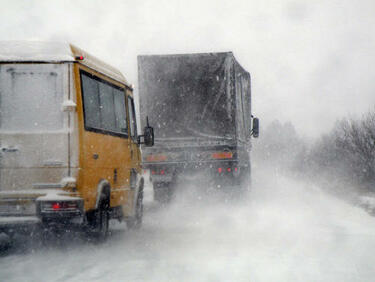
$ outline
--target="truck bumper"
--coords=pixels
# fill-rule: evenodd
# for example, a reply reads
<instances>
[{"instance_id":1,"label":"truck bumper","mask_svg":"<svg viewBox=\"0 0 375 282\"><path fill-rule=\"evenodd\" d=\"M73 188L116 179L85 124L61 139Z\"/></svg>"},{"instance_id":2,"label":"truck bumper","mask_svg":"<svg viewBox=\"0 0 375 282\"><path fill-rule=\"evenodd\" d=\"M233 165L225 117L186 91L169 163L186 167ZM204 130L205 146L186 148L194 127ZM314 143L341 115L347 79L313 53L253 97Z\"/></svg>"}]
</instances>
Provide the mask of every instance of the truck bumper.
<instances>
[{"instance_id":1,"label":"truck bumper","mask_svg":"<svg viewBox=\"0 0 375 282\"><path fill-rule=\"evenodd\" d=\"M30 232L38 226L40 225L41 221L38 217L34 216L0 216L0 232L11 233L26 233Z\"/></svg>"},{"instance_id":2,"label":"truck bumper","mask_svg":"<svg viewBox=\"0 0 375 282\"><path fill-rule=\"evenodd\" d=\"M66 228L81 226L85 221L85 215L83 207L83 199L72 197L67 197L63 199L47 200L31 200L27 202L27 209L24 209L23 202L17 199L13 200L8 199L4 202L0 202L2 206L2 211L0 214L0 232L11 233L23 233L32 230L41 226L46 227L52 227L63 226Z\"/></svg>"},{"instance_id":3,"label":"truck bumper","mask_svg":"<svg viewBox=\"0 0 375 282\"><path fill-rule=\"evenodd\" d=\"M38 200L36 205L38 217L41 219L44 224L55 225L79 225L84 223L84 214L83 199L77 198L71 198L73 199L61 200Z\"/></svg>"},{"instance_id":4,"label":"truck bumper","mask_svg":"<svg viewBox=\"0 0 375 282\"><path fill-rule=\"evenodd\" d=\"M170 183L177 179L184 182L195 182L203 183L208 182L216 186L224 186L239 185L242 180L244 174L250 173L249 164L240 164L236 161L214 161L198 163L194 162L174 164L168 163L147 164L150 171L150 180L154 183Z\"/></svg>"}]
</instances>

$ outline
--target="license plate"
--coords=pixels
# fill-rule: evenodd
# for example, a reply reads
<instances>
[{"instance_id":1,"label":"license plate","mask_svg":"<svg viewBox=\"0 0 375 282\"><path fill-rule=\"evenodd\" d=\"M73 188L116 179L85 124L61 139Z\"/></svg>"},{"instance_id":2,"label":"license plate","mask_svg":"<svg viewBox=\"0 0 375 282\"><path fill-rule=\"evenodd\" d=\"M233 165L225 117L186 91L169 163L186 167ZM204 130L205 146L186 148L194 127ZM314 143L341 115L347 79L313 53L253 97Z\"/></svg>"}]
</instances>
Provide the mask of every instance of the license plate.
<instances>
[{"instance_id":1,"label":"license plate","mask_svg":"<svg viewBox=\"0 0 375 282\"><path fill-rule=\"evenodd\" d=\"M0 200L0 215L35 215L36 213L36 208L35 201L31 200L25 200L19 199L15 200L11 199L13 200Z\"/></svg>"}]
</instances>

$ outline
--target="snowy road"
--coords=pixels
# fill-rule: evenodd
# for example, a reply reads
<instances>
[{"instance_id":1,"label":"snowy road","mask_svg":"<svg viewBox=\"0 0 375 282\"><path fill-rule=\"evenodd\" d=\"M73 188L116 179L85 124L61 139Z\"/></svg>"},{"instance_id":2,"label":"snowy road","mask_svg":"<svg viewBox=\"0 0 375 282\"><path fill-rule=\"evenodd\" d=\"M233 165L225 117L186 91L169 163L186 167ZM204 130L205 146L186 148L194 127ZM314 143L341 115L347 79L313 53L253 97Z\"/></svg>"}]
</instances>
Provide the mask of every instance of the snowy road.
<instances>
[{"instance_id":1,"label":"snowy road","mask_svg":"<svg viewBox=\"0 0 375 282\"><path fill-rule=\"evenodd\" d=\"M222 203L222 199L210 199L198 197L193 192L181 195L168 207L161 207L151 203L149 197L145 199L147 205L143 228L138 231L129 231L122 225L116 225L110 239L106 243L98 245L86 242L81 237L67 239L61 244L52 245L48 248L36 249L30 245L18 243L12 247L1 247L0 252L0 281L375 281L375 219L360 209L327 195L314 186L298 182L284 177L258 173L254 182L254 188L250 198L239 205L231 203Z\"/></svg>"}]
</instances>

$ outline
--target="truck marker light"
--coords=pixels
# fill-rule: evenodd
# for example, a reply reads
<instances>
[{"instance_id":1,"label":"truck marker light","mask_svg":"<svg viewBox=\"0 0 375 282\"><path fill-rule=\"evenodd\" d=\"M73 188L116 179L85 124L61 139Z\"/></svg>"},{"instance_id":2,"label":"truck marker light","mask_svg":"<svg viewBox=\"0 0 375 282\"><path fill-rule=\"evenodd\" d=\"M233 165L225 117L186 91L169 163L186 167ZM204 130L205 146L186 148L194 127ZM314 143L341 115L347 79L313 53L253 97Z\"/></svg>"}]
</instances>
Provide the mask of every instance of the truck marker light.
<instances>
[{"instance_id":1,"label":"truck marker light","mask_svg":"<svg viewBox=\"0 0 375 282\"><path fill-rule=\"evenodd\" d=\"M82 56L76 56L75 59L78 60L83 60L85 58Z\"/></svg>"},{"instance_id":2,"label":"truck marker light","mask_svg":"<svg viewBox=\"0 0 375 282\"><path fill-rule=\"evenodd\" d=\"M163 155L148 155L146 158L146 160L151 162L154 161L154 162L161 161L165 161L167 160L167 156Z\"/></svg>"},{"instance_id":3,"label":"truck marker light","mask_svg":"<svg viewBox=\"0 0 375 282\"><path fill-rule=\"evenodd\" d=\"M215 152L217 153L213 153L212 156L213 159L228 159L233 158L233 153L231 152Z\"/></svg>"}]
</instances>

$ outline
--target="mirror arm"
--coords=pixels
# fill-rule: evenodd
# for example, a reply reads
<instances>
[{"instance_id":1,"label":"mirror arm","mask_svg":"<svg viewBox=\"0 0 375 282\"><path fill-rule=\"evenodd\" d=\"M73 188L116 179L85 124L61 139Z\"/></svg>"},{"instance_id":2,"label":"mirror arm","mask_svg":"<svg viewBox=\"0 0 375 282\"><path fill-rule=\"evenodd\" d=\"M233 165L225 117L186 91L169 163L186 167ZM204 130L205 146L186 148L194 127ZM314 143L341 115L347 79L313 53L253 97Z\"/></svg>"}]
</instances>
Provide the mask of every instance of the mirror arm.
<instances>
[{"instance_id":1,"label":"mirror arm","mask_svg":"<svg viewBox=\"0 0 375 282\"><path fill-rule=\"evenodd\" d=\"M138 145L145 144L145 143L144 141L142 143L141 138L143 138L143 141L144 139L145 135L138 135L137 139ZM149 123L148 116L146 118L147 127L149 127Z\"/></svg>"},{"instance_id":2,"label":"mirror arm","mask_svg":"<svg viewBox=\"0 0 375 282\"><path fill-rule=\"evenodd\" d=\"M149 120L147 115L146 118L147 127L151 127L149 125Z\"/></svg>"},{"instance_id":3,"label":"mirror arm","mask_svg":"<svg viewBox=\"0 0 375 282\"><path fill-rule=\"evenodd\" d=\"M144 135L138 135L137 140L137 142L139 145L144 144L145 144L145 143L141 141L141 137L142 138L144 139Z\"/></svg>"}]
</instances>

